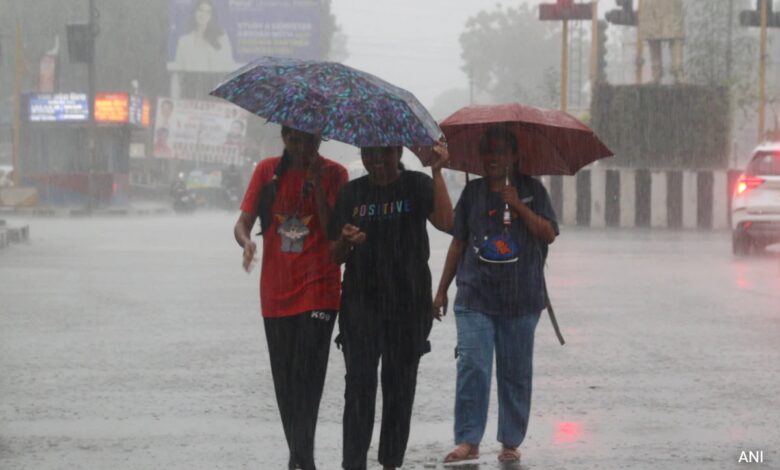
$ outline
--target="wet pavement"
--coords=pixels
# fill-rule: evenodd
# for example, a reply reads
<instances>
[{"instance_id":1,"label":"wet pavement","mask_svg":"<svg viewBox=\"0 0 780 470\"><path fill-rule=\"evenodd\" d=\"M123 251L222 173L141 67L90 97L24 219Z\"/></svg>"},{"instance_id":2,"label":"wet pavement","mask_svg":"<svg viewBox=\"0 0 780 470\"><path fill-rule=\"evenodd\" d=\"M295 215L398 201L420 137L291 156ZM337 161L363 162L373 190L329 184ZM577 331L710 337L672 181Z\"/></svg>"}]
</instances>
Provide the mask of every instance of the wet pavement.
<instances>
[{"instance_id":1,"label":"wet pavement","mask_svg":"<svg viewBox=\"0 0 780 470\"><path fill-rule=\"evenodd\" d=\"M0 251L0 469L286 469L287 453L276 408L258 303L258 271L246 275L240 268L241 252L231 237L235 214L214 212L180 216L8 219L31 225L31 242ZM740 452L763 452L762 468L780 468L780 258L777 254L740 260L732 258L728 233L564 228L547 261L550 292L567 344L559 346L545 313L537 330L532 418L523 450L523 469L718 469L743 468ZM434 468L452 446L455 325L450 315L432 331L433 350L421 363L414 417L405 469ZM344 366L340 352L333 347L317 436L317 459L320 470L339 469ZM495 388L480 464L462 468L497 469ZM438 233L432 235L432 272L437 283L449 238ZM375 431L369 468L377 468Z\"/></svg>"}]
</instances>

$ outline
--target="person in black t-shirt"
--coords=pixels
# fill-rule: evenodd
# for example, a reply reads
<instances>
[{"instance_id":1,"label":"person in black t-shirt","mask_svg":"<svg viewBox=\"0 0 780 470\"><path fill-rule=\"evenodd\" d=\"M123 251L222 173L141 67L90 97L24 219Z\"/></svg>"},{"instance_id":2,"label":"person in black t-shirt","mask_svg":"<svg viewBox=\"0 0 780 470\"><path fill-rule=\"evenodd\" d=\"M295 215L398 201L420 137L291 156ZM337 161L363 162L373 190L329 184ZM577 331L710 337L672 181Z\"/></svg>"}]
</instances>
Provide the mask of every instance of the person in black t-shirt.
<instances>
[{"instance_id":1,"label":"person in black t-shirt","mask_svg":"<svg viewBox=\"0 0 780 470\"><path fill-rule=\"evenodd\" d=\"M373 429L377 383L377 368L381 357L383 408L378 460L387 470L401 466L407 445L419 360L431 348L427 340L433 320L431 276L428 265L429 247L426 222L430 221L438 230L449 231L453 223L453 208L440 170L449 157L445 145L436 145L437 160L431 165L433 178L419 172L406 171L400 163L403 147L373 147L361 149L361 156L368 175L352 181L342 188L337 199L329 228L331 251L337 263L345 263L338 342L343 346L346 368L345 409L343 419L343 469L365 469Z\"/></svg>"}]
</instances>

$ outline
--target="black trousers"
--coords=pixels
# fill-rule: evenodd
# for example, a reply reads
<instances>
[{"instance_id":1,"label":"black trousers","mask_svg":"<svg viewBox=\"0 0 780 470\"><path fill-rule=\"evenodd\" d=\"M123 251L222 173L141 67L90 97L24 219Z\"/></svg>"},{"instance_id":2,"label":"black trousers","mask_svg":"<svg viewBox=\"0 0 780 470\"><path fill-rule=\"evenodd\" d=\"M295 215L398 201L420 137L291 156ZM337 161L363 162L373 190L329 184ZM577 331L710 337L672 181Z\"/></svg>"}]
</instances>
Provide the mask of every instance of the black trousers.
<instances>
[{"instance_id":1,"label":"black trousers","mask_svg":"<svg viewBox=\"0 0 780 470\"><path fill-rule=\"evenodd\" d=\"M400 320L381 319L369 312L361 311L343 312L339 317L340 338L336 340L342 345L346 368L345 406L343 418L343 468L350 470L365 470L367 465L367 454L371 442L375 416L375 405L378 382L377 369L381 358L381 379L383 403L378 459L383 466L398 467L402 466L408 440L420 357L431 349L427 340L432 324L430 312L417 318Z\"/></svg>"},{"instance_id":2,"label":"black trousers","mask_svg":"<svg viewBox=\"0 0 780 470\"><path fill-rule=\"evenodd\" d=\"M290 317L264 319L265 329L277 402L290 454L289 469L300 468L307 470L315 470L314 453L315 430L327 367L331 337L336 317L336 311L311 311Z\"/></svg>"}]
</instances>

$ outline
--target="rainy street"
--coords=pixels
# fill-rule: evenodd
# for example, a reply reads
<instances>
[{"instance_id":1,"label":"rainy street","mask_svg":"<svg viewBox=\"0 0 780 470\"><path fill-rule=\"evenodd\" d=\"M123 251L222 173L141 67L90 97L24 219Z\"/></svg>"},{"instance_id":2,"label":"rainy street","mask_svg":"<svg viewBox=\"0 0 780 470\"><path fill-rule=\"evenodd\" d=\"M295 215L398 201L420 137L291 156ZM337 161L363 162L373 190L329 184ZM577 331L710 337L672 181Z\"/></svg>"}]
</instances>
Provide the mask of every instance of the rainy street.
<instances>
[{"instance_id":1,"label":"rainy street","mask_svg":"<svg viewBox=\"0 0 780 470\"><path fill-rule=\"evenodd\" d=\"M14 224L30 223L31 241L0 253L0 469L283 469L288 457L277 409L258 302L258 268L248 275L240 268L241 252L232 237L234 212L199 212L189 216L12 218ZM523 447L522 469L741 468L740 452L763 452L763 468L780 468L780 403L776 389L780 378L780 258L775 254L734 259L726 231L612 230L565 227L552 249L547 268L551 296L567 345L559 346L545 313L537 330L532 418ZM431 333L433 351L422 359L405 469L435 468L452 445L455 327L451 312ZM332 346L328 373L319 416L316 459L320 470L340 469L344 373L342 354ZM495 387L480 463L467 468L497 469ZM436 285L449 238L432 230L430 265ZM375 430L368 466L377 469Z\"/></svg>"}]
</instances>

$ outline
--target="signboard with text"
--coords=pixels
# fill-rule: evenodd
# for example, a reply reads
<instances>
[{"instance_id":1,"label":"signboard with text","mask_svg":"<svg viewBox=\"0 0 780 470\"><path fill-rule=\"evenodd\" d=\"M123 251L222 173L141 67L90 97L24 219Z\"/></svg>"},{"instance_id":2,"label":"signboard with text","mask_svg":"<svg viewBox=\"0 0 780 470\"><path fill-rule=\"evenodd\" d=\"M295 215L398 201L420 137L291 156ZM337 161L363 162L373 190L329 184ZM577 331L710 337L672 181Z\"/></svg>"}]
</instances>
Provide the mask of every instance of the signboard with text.
<instances>
[{"instance_id":1,"label":"signboard with text","mask_svg":"<svg viewBox=\"0 0 780 470\"><path fill-rule=\"evenodd\" d=\"M160 158L172 158L210 163L235 164L242 164L248 113L231 104L211 101L190 100L159 98L156 111L153 156Z\"/></svg>"},{"instance_id":2,"label":"signboard with text","mask_svg":"<svg viewBox=\"0 0 780 470\"><path fill-rule=\"evenodd\" d=\"M29 105L28 114L30 122L85 122L89 120L89 107L87 95L82 93L59 93L57 94L33 94L29 96Z\"/></svg>"},{"instance_id":3,"label":"signboard with text","mask_svg":"<svg viewBox=\"0 0 780 470\"><path fill-rule=\"evenodd\" d=\"M168 44L168 69L172 71L199 72L228 72L260 56L268 55L320 60L324 54L321 42L323 24L326 13L324 0L216 0L209 2L194 0L170 0L170 24Z\"/></svg>"},{"instance_id":4,"label":"signboard with text","mask_svg":"<svg viewBox=\"0 0 780 470\"><path fill-rule=\"evenodd\" d=\"M97 93L95 96L95 121L102 123L112 123L123 124L129 122L129 98L127 93Z\"/></svg>"}]
</instances>

